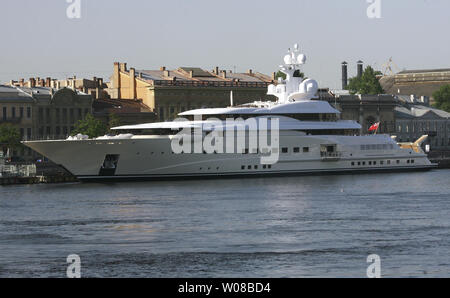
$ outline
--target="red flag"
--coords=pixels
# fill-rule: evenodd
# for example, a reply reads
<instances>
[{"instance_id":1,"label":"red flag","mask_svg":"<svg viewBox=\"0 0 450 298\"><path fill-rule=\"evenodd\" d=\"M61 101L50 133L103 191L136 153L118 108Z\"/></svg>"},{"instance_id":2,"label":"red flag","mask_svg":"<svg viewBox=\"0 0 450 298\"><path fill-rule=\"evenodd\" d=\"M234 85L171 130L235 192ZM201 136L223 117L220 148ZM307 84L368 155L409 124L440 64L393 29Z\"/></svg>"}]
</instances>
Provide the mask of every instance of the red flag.
<instances>
[{"instance_id":1,"label":"red flag","mask_svg":"<svg viewBox=\"0 0 450 298\"><path fill-rule=\"evenodd\" d=\"M369 131L377 131L379 127L380 123L380 122L373 124L369 129Z\"/></svg>"}]
</instances>

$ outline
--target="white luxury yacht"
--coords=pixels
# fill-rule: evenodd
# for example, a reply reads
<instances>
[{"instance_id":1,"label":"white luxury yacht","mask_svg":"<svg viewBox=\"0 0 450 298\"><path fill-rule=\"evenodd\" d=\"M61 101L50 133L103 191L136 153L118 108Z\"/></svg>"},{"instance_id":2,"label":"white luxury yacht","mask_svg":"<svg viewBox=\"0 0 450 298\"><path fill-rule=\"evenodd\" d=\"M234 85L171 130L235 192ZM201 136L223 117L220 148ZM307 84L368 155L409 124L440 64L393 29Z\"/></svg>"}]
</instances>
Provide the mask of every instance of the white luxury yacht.
<instances>
[{"instance_id":1,"label":"white luxury yacht","mask_svg":"<svg viewBox=\"0 0 450 298\"><path fill-rule=\"evenodd\" d=\"M125 126L113 128L118 134L93 139L80 135L64 140L29 141L24 144L64 167L81 180L138 179L154 179L200 177L248 176L326 173L376 172L383 171L426 170L434 167L420 147L426 136L411 144L397 144L394 138L384 134L360 135L361 126L357 122L339 120L340 112L325 101L317 100L318 83L311 79L302 80L299 70L306 60L296 44L284 58L284 64L279 67L286 75L286 79L268 87L268 94L276 97L278 101L259 101L235 107L231 96L231 106L227 108L213 108L193 110L181 113L176 121Z\"/></svg>"}]
</instances>

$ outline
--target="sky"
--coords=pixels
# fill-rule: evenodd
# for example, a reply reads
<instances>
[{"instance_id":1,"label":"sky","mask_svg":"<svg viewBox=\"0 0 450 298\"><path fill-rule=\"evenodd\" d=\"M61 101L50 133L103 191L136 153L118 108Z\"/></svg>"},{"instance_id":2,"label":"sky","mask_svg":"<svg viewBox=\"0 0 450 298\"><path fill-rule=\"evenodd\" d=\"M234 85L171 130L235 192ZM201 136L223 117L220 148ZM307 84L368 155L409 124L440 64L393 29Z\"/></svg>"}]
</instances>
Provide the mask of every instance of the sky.
<instances>
[{"instance_id":1,"label":"sky","mask_svg":"<svg viewBox=\"0 0 450 298\"><path fill-rule=\"evenodd\" d=\"M297 42L308 60L303 70L308 77L316 79L322 87L336 89L341 86L341 61L349 62L349 77L356 74L356 61L361 60L379 70L383 71L383 66L391 57L399 69L450 68L450 0L372 0L381 2L380 18L369 18L367 12L369 5L368 0L293 0L277 1L255 0L158 0L79 0L81 5L80 18L68 18L67 9L75 0L2 0L0 8L0 82L33 77L49 77L63 79L75 75L79 77L102 77L108 81L112 73L114 61L127 62L129 67L140 69L158 69L161 65L172 69L182 66L194 66L210 70L214 67L242 72L250 69L268 74L277 71L287 50Z\"/></svg>"}]
</instances>

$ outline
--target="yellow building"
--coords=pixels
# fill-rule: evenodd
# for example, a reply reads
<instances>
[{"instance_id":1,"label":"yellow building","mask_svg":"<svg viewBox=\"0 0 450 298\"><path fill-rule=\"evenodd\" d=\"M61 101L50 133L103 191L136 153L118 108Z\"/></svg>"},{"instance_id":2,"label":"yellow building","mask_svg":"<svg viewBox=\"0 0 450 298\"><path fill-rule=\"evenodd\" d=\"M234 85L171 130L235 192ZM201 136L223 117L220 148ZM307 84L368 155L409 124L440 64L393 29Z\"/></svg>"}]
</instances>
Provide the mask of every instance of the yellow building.
<instances>
[{"instance_id":1,"label":"yellow building","mask_svg":"<svg viewBox=\"0 0 450 298\"><path fill-rule=\"evenodd\" d=\"M246 73L234 73L230 71L221 70L217 67L211 71L206 71L202 69L193 67L181 67L175 70L169 70L162 66L159 70L141 70L137 71L133 68L128 69L126 63L115 62L114 70L110 85L107 90L111 98L122 99L139 99L155 113L160 121L173 120L177 114L186 110L205 107L226 107L230 105L230 92L233 91L234 104L240 104L257 100L270 100L274 97L266 95L268 85L274 82L274 74L272 77L250 70Z\"/></svg>"}]
</instances>

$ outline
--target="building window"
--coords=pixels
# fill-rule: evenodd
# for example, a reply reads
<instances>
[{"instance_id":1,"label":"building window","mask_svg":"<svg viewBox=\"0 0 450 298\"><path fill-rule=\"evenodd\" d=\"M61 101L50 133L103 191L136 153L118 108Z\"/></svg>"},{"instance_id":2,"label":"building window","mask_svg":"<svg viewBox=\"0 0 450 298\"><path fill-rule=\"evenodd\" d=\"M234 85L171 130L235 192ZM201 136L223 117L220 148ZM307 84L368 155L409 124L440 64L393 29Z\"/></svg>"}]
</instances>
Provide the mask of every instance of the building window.
<instances>
[{"instance_id":1,"label":"building window","mask_svg":"<svg viewBox=\"0 0 450 298\"><path fill-rule=\"evenodd\" d=\"M11 111L12 113L11 114L13 119L16 118L16 108L14 107L12 107Z\"/></svg>"},{"instance_id":2,"label":"building window","mask_svg":"<svg viewBox=\"0 0 450 298\"><path fill-rule=\"evenodd\" d=\"M40 122L43 122L44 116L44 112L43 108L39 108L38 113L38 118Z\"/></svg>"},{"instance_id":3,"label":"building window","mask_svg":"<svg viewBox=\"0 0 450 298\"><path fill-rule=\"evenodd\" d=\"M20 128L20 133L22 141L24 138L25 132L24 128Z\"/></svg>"},{"instance_id":4,"label":"building window","mask_svg":"<svg viewBox=\"0 0 450 298\"><path fill-rule=\"evenodd\" d=\"M32 136L32 129L31 128L27 128L27 139L30 140L31 140Z\"/></svg>"},{"instance_id":5,"label":"building window","mask_svg":"<svg viewBox=\"0 0 450 298\"><path fill-rule=\"evenodd\" d=\"M3 115L2 116L3 120L6 120L7 118L7 108L5 107L3 107Z\"/></svg>"},{"instance_id":6,"label":"building window","mask_svg":"<svg viewBox=\"0 0 450 298\"><path fill-rule=\"evenodd\" d=\"M56 123L60 123L61 117L60 119L61 114L60 116L60 110L61 109L57 108L56 107L55 112Z\"/></svg>"},{"instance_id":7,"label":"building window","mask_svg":"<svg viewBox=\"0 0 450 298\"><path fill-rule=\"evenodd\" d=\"M49 127L46 127L46 135L49 136L51 135L51 127L47 126Z\"/></svg>"},{"instance_id":8,"label":"building window","mask_svg":"<svg viewBox=\"0 0 450 298\"><path fill-rule=\"evenodd\" d=\"M309 151L309 147L303 147L303 151L304 153L308 153Z\"/></svg>"},{"instance_id":9,"label":"building window","mask_svg":"<svg viewBox=\"0 0 450 298\"><path fill-rule=\"evenodd\" d=\"M67 123L67 110L68 109L64 108L62 110L62 121L63 123Z\"/></svg>"},{"instance_id":10,"label":"building window","mask_svg":"<svg viewBox=\"0 0 450 298\"><path fill-rule=\"evenodd\" d=\"M300 148L298 147L294 147L293 152L295 153L299 153L300 152Z\"/></svg>"},{"instance_id":11,"label":"building window","mask_svg":"<svg viewBox=\"0 0 450 298\"><path fill-rule=\"evenodd\" d=\"M50 108L46 108L46 122L47 124L51 122Z\"/></svg>"},{"instance_id":12,"label":"building window","mask_svg":"<svg viewBox=\"0 0 450 298\"><path fill-rule=\"evenodd\" d=\"M159 109L159 115L160 121L164 121L164 109L165 108L161 107Z\"/></svg>"},{"instance_id":13,"label":"building window","mask_svg":"<svg viewBox=\"0 0 450 298\"><path fill-rule=\"evenodd\" d=\"M283 147L282 149L282 153L288 153L288 148L287 147Z\"/></svg>"},{"instance_id":14,"label":"building window","mask_svg":"<svg viewBox=\"0 0 450 298\"><path fill-rule=\"evenodd\" d=\"M68 133L68 129L65 125L63 128L63 135L66 136L67 136Z\"/></svg>"},{"instance_id":15,"label":"building window","mask_svg":"<svg viewBox=\"0 0 450 298\"><path fill-rule=\"evenodd\" d=\"M20 118L23 118L24 116L24 108L22 107L20 107L19 112Z\"/></svg>"},{"instance_id":16,"label":"building window","mask_svg":"<svg viewBox=\"0 0 450 298\"><path fill-rule=\"evenodd\" d=\"M61 133L61 129L58 125L56 128L56 135L59 136L60 136Z\"/></svg>"}]
</instances>

